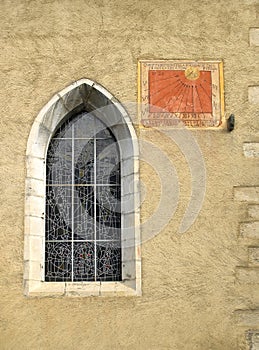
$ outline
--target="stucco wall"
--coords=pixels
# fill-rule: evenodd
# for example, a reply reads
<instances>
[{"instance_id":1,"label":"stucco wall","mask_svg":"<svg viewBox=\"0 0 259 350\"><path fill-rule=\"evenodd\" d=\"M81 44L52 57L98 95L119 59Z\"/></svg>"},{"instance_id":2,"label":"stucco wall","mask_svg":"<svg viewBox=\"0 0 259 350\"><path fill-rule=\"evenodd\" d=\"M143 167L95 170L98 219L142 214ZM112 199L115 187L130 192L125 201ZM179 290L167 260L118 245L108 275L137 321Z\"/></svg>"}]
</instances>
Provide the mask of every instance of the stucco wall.
<instances>
[{"instance_id":1,"label":"stucco wall","mask_svg":"<svg viewBox=\"0 0 259 350\"><path fill-rule=\"evenodd\" d=\"M0 1L0 39L1 45L0 68L1 94L1 165L0 296L0 349L120 349L227 350L246 349L245 331L249 328L238 324L234 310L259 308L259 298L255 291L259 284L241 284L236 278L236 266L247 265L247 245L239 240L239 223L246 220L246 206L233 199L233 186L258 184L258 161L244 157L243 142L258 141L258 105L248 102L248 86L257 85L259 80L258 61L258 47L249 45L249 28L259 26L256 0L199 1L195 0L121 1L46 0L40 1ZM231 133L221 130L191 131L202 151L207 170L205 199L198 218L185 234L176 233L191 193L189 168L179 148L163 134L151 129L139 129L140 139L153 142L163 154L167 154L177 170L181 190L177 210L167 226L154 238L144 243L142 249L142 297L94 298L42 298L26 299L23 295L23 231L25 164L26 145L31 126L39 111L55 93L82 77L87 77L103 85L122 102L137 102L137 62L139 58L186 59L224 59L226 117L233 112L236 117L236 129ZM147 219L156 208L160 195L159 176L143 160L140 175L146 189L146 195L141 214L142 221Z\"/></svg>"}]
</instances>

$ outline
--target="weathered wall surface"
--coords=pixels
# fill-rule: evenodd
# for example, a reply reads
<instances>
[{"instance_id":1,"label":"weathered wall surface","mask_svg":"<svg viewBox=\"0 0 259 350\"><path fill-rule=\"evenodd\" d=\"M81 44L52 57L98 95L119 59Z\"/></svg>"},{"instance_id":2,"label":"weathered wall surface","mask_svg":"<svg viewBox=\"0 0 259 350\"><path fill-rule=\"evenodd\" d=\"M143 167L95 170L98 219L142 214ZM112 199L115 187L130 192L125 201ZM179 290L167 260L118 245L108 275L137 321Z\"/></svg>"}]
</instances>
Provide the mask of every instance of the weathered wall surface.
<instances>
[{"instance_id":1,"label":"weathered wall surface","mask_svg":"<svg viewBox=\"0 0 259 350\"><path fill-rule=\"evenodd\" d=\"M0 62L1 99L0 103L1 149L0 293L0 349L121 349L226 350L247 349L245 331L259 327L256 315L252 323L238 321L243 310L259 308L257 265L253 267L254 277L247 278L247 271L236 270L236 266L247 267L256 252L247 246L258 246L258 237L239 239L239 225L251 219L257 222L255 200L249 201L249 216L246 202L233 197L233 186L258 186L258 159L243 154L243 143L258 142L258 99L248 97L248 86L259 85L257 37L254 33L249 45L249 28L259 27L258 16L259 5L256 0L222 0L213 2L204 0L115 1L52 0L32 1L20 0L14 1L0 0L1 53ZM184 157L175 144L158 131L141 129L140 138L154 142L163 153L167 154L177 170L181 189L179 204L174 216L160 234L143 244L143 297L133 298L58 298L26 299L23 295L23 230L25 163L26 144L32 123L39 111L55 93L79 78L87 77L103 85L122 102L129 101L135 102L137 97L137 62L138 58L187 59L224 59L226 116L234 112L237 122L236 129L231 133L221 130L192 131L203 153L207 171L207 184L205 200L198 219L186 233L179 235L177 231L190 195L190 174ZM160 197L159 177L144 161L141 165L141 178L146 187L146 197L142 209L142 220L147 219L155 209Z\"/></svg>"}]
</instances>

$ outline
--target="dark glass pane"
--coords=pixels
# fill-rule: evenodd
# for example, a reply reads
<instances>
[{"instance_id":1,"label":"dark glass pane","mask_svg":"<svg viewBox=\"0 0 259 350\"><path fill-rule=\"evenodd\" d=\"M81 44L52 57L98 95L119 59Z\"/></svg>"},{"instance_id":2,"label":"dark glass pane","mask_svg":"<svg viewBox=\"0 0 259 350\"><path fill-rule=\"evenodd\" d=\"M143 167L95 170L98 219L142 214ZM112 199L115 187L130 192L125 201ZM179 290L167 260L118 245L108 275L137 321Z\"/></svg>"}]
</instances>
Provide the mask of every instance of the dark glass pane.
<instances>
[{"instance_id":1,"label":"dark glass pane","mask_svg":"<svg viewBox=\"0 0 259 350\"><path fill-rule=\"evenodd\" d=\"M71 138L72 136L72 124L70 120L66 120L57 130L55 134L54 138Z\"/></svg>"},{"instance_id":2,"label":"dark glass pane","mask_svg":"<svg viewBox=\"0 0 259 350\"><path fill-rule=\"evenodd\" d=\"M70 240L72 237L72 188L68 186L64 187L56 186L51 187L47 187L46 192L46 219L45 223L46 236L46 240Z\"/></svg>"},{"instance_id":3,"label":"dark glass pane","mask_svg":"<svg viewBox=\"0 0 259 350\"><path fill-rule=\"evenodd\" d=\"M108 139L97 139L96 142L96 184L120 184L120 162L118 148L113 138Z\"/></svg>"},{"instance_id":4,"label":"dark glass pane","mask_svg":"<svg viewBox=\"0 0 259 350\"><path fill-rule=\"evenodd\" d=\"M52 139L48 149L47 158L47 167L46 171L47 175L47 184L71 184L72 178L72 140L56 139Z\"/></svg>"},{"instance_id":5,"label":"dark glass pane","mask_svg":"<svg viewBox=\"0 0 259 350\"><path fill-rule=\"evenodd\" d=\"M94 162L94 140L92 139L90 140L74 140L74 178L75 184L93 184L95 179L94 176L94 171L95 167Z\"/></svg>"},{"instance_id":6,"label":"dark glass pane","mask_svg":"<svg viewBox=\"0 0 259 350\"><path fill-rule=\"evenodd\" d=\"M121 250L120 243L115 241L116 242L97 242L96 251L97 249L97 280L106 281L117 281L121 280Z\"/></svg>"},{"instance_id":7,"label":"dark glass pane","mask_svg":"<svg viewBox=\"0 0 259 350\"><path fill-rule=\"evenodd\" d=\"M120 186L104 186L102 187L97 187L96 190L96 233L97 239L119 239L120 235L121 221L121 215L120 190Z\"/></svg>"},{"instance_id":8,"label":"dark glass pane","mask_svg":"<svg viewBox=\"0 0 259 350\"><path fill-rule=\"evenodd\" d=\"M95 277L95 265L94 267L95 259L94 255L95 253L94 246L94 242L77 242L79 243L74 243L74 253L73 251L74 257L73 264L74 276L73 280L76 281L94 281Z\"/></svg>"},{"instance_id":9,"label":"dark glass pane","mask_svg":"<svg viewBox=\"0 0 259 350\"><path fill-rule=\"evenodd\" d=\"M86 240L90 240L94 239L95 223L94 197L94 187L90 186L75 186L74 189L74 240L80 240L84 239Z\"/></svg>"},{"instance_id":10,"label":"dark glass pane","mask_svg":"<svg viewBox=\"0 0 259 350\"><path fill-rule=\"evenodd\" d=\"M72 262L71 257L71 243L67 242L60 242L56 243L50 242L46 242L45 265L45 281L54 281L58 282L65 281L71 281Z\"/></svg>"},{"instance_id":11,"label":"dark glass pane","mask_svg":"<svg viewBox=\"0 0 259 350\"><path fill-rule=\"evenodd\" d=\"M103 123L98 120L96 120L96 139L114 139L113 136L110 131Z\"/></svg>"},{"instance_id":12,"label":"dark glass pane","mask_svg":"<svg viewBox=\"0 0 259 350\"><path fill-rule=\"evenodd\" d=\"M114 137L108 128L98 119L87 113L83 113L69 119L59 127L49 146L46 166L47 178L46 211L46 244L45 261L46 281L116 281L121 279L121 253L120 242L121 224L120 183L120 160L119 151Z\"/></svg>"}]
</instances>

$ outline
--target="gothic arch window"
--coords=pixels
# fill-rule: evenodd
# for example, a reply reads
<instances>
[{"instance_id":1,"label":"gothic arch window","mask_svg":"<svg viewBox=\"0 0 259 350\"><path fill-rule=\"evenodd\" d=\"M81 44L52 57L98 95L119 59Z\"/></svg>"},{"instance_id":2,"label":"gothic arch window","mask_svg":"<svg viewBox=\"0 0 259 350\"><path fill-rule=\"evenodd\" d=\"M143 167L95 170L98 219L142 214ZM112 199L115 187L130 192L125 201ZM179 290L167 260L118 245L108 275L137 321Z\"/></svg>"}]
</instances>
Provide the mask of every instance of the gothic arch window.
<instances>
[{"instance_id":1,"label":"gothic arch window","mask_svg":"<svg viewBox=\"0 0 259 350\"><path fill-rule=\"evenodd\" d=\"M82 79L59 93L41 110L32 127L27 146L27 165L25 219L25 264L24 279L25 295L30 296L61 295L140 295L141 291L140 241L139 224L138 169L138 147L136 135L129 117L124 109L112 95L99 85L87 79Z\"/></svg>"},{"instance_id":2,"label":"gothic arch window","mask_svg":"<svg viewBox=\"0 0 259 350\"><path fill-rule=\"evenodd\" d=\"M45 252L45 281L121 281L121 243L120 176L120 153L114 136L111 132L100 120L89 113L83 112L74 116L64 123L57 131L51 141L47 152L46 195Z\"/></svg>"}]
</instances>

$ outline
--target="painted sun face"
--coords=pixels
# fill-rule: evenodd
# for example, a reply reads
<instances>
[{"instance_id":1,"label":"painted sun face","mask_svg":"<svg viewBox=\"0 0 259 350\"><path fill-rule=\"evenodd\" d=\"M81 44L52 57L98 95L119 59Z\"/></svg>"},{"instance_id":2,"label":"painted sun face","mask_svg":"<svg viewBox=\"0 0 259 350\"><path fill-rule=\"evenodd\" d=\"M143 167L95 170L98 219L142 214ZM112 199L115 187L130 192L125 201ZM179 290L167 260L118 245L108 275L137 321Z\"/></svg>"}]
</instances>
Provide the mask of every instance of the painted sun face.
<instances>
[{"instance_id":1,"label":"painted sun face","mask_svg":"<svg viewBox=\"0 0 259 350\"><path fill-rule=\"evenodd\" d=\"M184 73L185 73L185 77L189 80L195 80L199 78L200 74L200 72L198 68L193 66L188 66L190 67L187 67Z\"/></svg>"}]
</instances>

